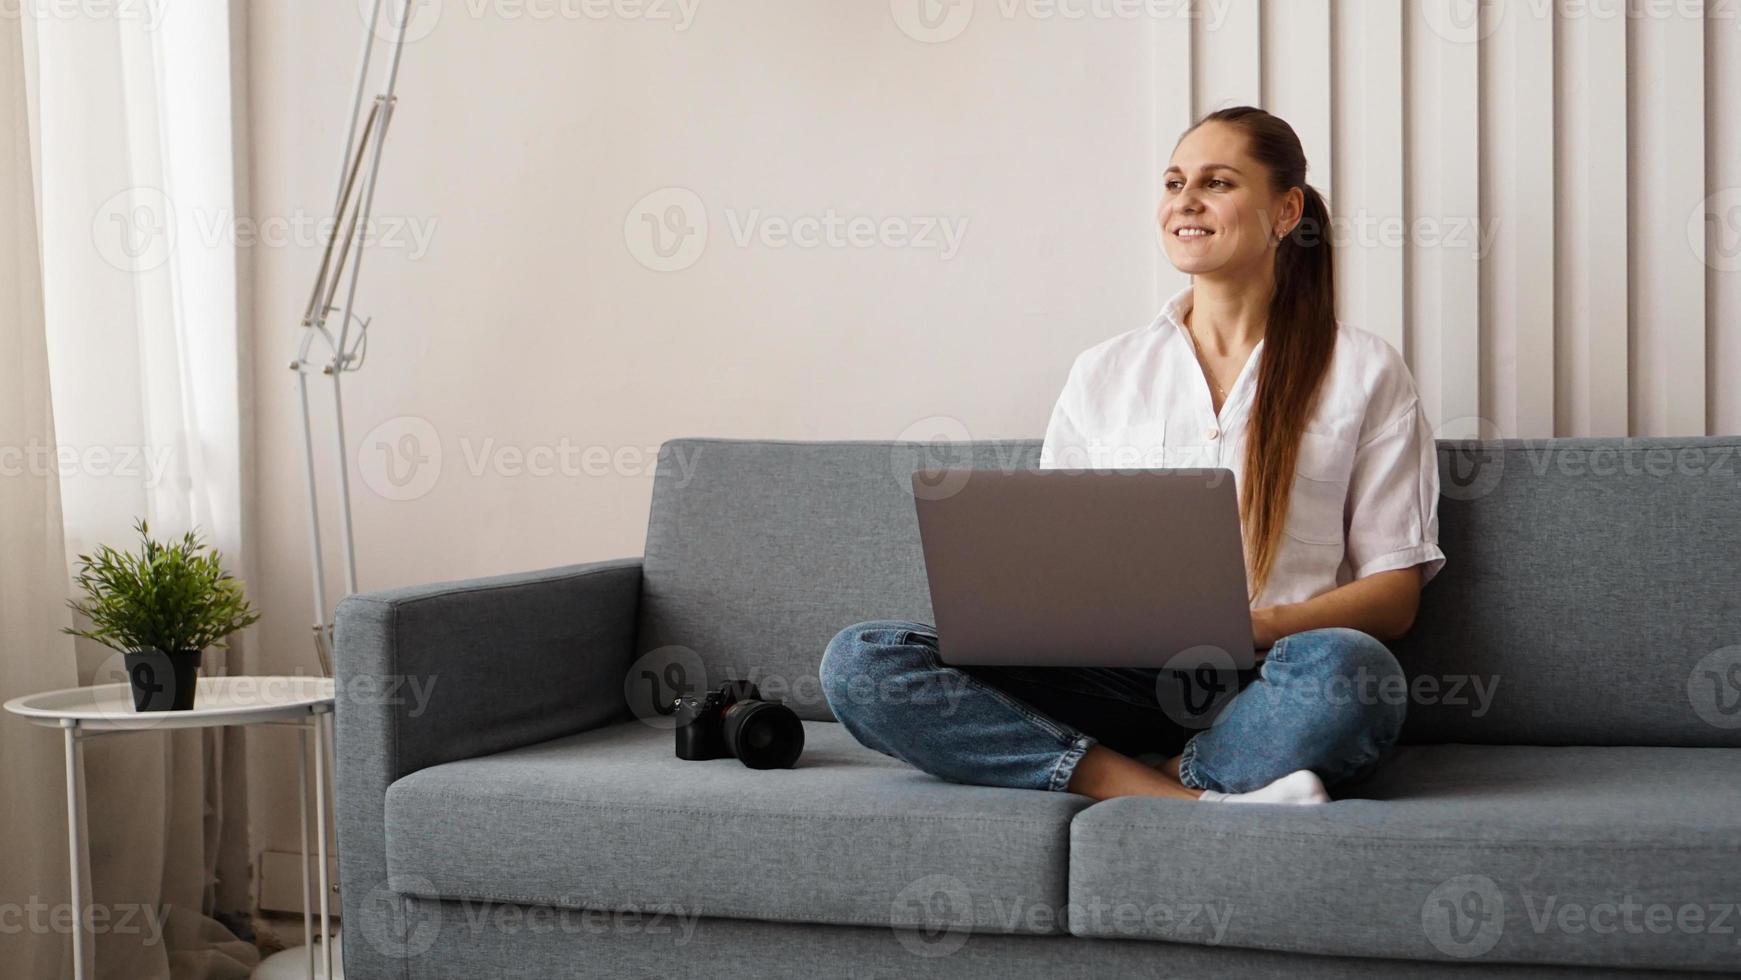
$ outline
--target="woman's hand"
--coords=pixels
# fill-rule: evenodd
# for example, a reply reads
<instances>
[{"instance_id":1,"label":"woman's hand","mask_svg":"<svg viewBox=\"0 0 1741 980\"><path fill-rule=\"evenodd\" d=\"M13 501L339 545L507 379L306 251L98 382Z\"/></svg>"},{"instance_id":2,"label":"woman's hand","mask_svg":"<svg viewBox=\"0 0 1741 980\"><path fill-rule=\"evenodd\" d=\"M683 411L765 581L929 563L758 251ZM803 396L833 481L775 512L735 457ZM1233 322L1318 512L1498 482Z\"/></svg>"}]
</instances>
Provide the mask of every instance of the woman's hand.
<instances>
[{"instance_id":1,"label":"woman's hand","mask_svg":"<svg viewBox=\"0 0 1741 980\"><path fill-rule=\"evenodd\" d=\"M1419 565L1408 568L1377 573L1349 583L1302 602L1253 609L1251 613L1254 644L1258 650L1268 649L1281 638L1292 634L1325 627L1347 627L1361 630L1383 641L1395 640L1407 632L1417 611L1421 586Z\"/></svg>"},{"instance_id":2,"label":"woman's hand","mask_svg":"<svg viewBox=\"0 0 1741 980\"><path fill-rule=\"evenodd\" d=\"M1254 645L1258 651L1268 650L1282 635L1277 620L1277 607L1253 608L1251 615Z\"/></svg>"}]
</instances>

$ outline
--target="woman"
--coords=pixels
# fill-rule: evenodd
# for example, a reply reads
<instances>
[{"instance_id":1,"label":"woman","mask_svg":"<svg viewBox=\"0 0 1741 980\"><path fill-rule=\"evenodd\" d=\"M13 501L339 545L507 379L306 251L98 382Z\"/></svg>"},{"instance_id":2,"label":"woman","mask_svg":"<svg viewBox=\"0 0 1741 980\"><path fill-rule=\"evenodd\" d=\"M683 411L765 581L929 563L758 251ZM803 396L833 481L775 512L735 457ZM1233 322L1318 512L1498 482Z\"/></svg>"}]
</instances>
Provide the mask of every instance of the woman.
<instances>
[{"instance_id":1,"label":"woman","mask_svg":"<svg viewBox=\"0 0 1741 980\"><path fill-rule=\"evenodd\" d=\"M1152 324L1101 343L1078 356L1052 415L1041 455L1042 466L1222 466L1235 474L1260 667L1239 673L1212 721L1181 718L1169 686L1190 679L1169 671L1095 668L952 668L938 661L936 633L928 624L894 621L863 622L840 632L827 647L821 669L824 689L836 717L864 744L942 778L976 784L1068 791L1099 799L1138 795L1235 802L1327 803L1326 787L1368 771L1397 739L1406 711L1402 671L1384 643L1402 636L1413 622L1421 589L1445 563L1437 542L1437 471L1433 440L1408 370L1395 350L1372 334L1336 323L1328 211L1319 193L1305 182L1307 163L1292 127L1261 109L1238 107L1212 113L1187 131L1173 151L1157 216L1168 258L1193 279Z\"/></svg>"}]
</instances>

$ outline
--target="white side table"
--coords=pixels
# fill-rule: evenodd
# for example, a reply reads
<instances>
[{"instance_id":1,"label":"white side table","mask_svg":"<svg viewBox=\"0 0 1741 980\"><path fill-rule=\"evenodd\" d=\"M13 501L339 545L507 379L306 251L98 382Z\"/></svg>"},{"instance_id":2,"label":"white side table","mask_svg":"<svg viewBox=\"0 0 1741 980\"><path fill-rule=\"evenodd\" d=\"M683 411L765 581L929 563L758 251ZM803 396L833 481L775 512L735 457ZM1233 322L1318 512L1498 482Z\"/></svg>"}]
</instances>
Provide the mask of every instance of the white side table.
<instances>
[{"instance_id":1,"label":"white side table","mask_svg":"<svg viewBox=\"0 0 1741 980\"><path fill-rule=\"evenodd\" d=\"M308 734L313 732L321 948L324 952L323 977L330 979L333 971L329 928L330 906L327 866L326 801L326 745L334 709L335 685L331 678L284 676L200 677L192 710L135 712L129 683L70 688L20 697L6 702L4 708L39 725L64 730L72 904L78 916L74 931L75 980L85 980L94 974L94 947L87 932L86 883L89 877L82 742L90 738L113 733L245 725L289 725L301 729L300 777L305 939L308 943L307 977L315 980L312 904L308 900Z\"/></svg>"}]
</instances>

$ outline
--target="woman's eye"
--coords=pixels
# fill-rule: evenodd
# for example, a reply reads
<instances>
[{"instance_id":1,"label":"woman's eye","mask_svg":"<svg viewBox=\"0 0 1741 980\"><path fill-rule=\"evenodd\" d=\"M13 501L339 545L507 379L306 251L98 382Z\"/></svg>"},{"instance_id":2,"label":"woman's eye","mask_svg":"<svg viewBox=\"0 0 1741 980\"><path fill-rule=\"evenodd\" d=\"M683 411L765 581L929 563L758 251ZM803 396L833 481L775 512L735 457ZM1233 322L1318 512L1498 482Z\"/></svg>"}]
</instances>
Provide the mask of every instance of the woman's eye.
<instances>
[{"instance_id":1,"label":"woman's eye","mask_svg":"<svg viewBox=\"0 0 1741 980\"><path fill-rule=\"evenodd\" d=\"M1230 183L1220 178L1213 178L1208 182L1211 187L1219 186L1224 187L1231 186Z\"/></svg>"},{"instance_id":2,"label":"woman's eye","mask_svg":"<svg viewBox=\"0 0 1741 980\"><path fill-rule=\"evenodd\" d=\"M1164 187L1169 190L1174 191L1178 190L1182 186L1182 182L1176 179L1170 179L1164 183Z\"/></svg>"}]
</instances>

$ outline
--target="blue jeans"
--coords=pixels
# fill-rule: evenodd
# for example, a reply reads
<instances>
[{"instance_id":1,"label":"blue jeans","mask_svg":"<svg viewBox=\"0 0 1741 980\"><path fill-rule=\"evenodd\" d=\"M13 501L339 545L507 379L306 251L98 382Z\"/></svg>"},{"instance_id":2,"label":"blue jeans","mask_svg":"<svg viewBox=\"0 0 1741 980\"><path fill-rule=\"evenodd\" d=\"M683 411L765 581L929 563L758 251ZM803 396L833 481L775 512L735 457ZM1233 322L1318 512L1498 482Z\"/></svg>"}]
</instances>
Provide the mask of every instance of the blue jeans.
<instances>
[{"instance_id":1,"label":"blue jeans","mask_svg":"<svg viewBox=\"0 0 1741 980\"><path fill-rule=\"evenodd\" d=\"M1002 787L1065 790L1083 753L1096 743L1132 756L1149 753L1180 757L1180 779L1187 787L1228 792L1252 791L1296 770L1310 769L1329 786L1367 772L1395 744L1406 714L1406 680L1394 656L1381 642L1360 631L1339 628L1311 630L1280 639L1256 668L1239 672L1206 664L1198 670L1067 667L951 667L940 662L936 630L925 623L888 620L860 623L841 631L827 646L820 668L823 691L837 719L864 745L949 781Z\"/></svg>"}]
</instances>

